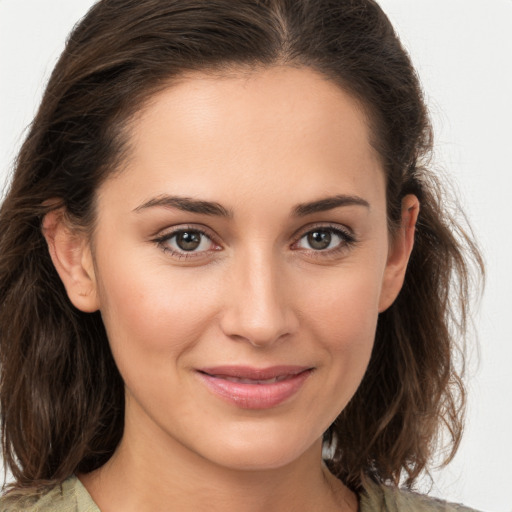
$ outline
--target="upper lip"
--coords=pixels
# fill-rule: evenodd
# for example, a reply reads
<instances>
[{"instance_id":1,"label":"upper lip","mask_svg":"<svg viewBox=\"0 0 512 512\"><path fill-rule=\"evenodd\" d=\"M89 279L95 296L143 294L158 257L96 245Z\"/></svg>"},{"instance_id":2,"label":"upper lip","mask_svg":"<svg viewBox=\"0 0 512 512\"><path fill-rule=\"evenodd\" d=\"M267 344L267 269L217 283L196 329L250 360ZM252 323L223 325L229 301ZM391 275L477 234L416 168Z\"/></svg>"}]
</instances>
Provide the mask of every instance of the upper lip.
<instances>
[{"instance_id":1,"label":"upper lip","mask_svg":"<svg viewBox=\"0 0 512 512\"><path fill-rule=\"evenodd\" d=\"M198 371L212 376L221 377L228 377L244 379L261 380L273 379L279 377L296 375L312 368L307 366L289 365L282 365L263 368L258 368L247 366L226 365L222 366L199 368Z\"/></svg>"}]
</instances>

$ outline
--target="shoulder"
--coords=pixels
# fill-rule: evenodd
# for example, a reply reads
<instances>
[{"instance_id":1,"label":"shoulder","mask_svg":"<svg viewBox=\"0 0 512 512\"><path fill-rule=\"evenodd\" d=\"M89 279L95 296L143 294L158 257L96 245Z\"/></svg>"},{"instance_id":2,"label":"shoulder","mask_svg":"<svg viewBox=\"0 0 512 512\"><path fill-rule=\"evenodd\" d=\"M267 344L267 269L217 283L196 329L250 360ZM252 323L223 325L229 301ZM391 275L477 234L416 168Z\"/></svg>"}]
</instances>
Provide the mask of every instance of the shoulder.
<instances>
[{"instance_id":1,"label":"shoulder","mask_svg":"<svg viewBox=\"0 0 512 512\"><path fill-rule=\"evenodd\" d=\"M451 503L414 492L396 488L372 483L364 487L365 489L361 496L361 512L478 512L473 509L457 504Z\"/></svg>"},{"instance_id":2,"label":"shoulder","mask_svg":"<svg viewBox=\"0 0 512 512\"><path fill-rule=\"evenodd\" d=\"M39 496L21 497L17 497L6 495L0 498L0 512L99 512L99 510L93 502L89 495L76 476L72 476L59 485L52 488L46 493Z\"/></svg>"}]
</instances>

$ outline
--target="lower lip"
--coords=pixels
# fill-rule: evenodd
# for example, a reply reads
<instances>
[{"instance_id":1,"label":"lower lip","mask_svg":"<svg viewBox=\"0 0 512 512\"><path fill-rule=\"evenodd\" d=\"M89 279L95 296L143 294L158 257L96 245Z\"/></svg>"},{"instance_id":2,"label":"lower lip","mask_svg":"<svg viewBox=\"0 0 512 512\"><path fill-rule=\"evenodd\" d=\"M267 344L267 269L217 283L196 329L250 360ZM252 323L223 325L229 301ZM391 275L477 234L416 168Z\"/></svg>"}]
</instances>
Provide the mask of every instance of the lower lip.
<instances>
[{"instance_id":1,"label":"lower lip","mask_svg":"<svg viewBox=\"0 0 512 512\"><path fill-rule=\"evenodd\" d=\"M221 378L198 372L199 376L206 385L208 389L221 398L232 404L244 409L266 409L278 406L296 394L301 388L306 380L312 372L312 370L307 370L284 380L267 384L251 384L234 382Z\"/></svg>"}]
</instances>

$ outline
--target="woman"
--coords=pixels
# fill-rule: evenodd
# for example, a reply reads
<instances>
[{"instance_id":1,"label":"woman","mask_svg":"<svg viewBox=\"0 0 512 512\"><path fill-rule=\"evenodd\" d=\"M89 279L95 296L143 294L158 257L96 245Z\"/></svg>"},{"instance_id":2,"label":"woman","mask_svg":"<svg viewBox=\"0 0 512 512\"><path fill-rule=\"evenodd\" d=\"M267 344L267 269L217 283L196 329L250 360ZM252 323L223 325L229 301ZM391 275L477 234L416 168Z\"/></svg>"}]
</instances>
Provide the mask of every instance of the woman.
<instances>
[{"instance_id":1,"label":"woman","mask_svg":"<svg viewBox=\"0 0 512 512\"><path fill-rule=\"evenodd\" d=\"M482 263L474 244L443 210L437 182L426 167L432 144L431 130L417 77L386 16L372 0L305 1L101 0L72 32L18 159L13 181L0 213L0 266L1 406L4 458L15 478L0 510L305 510L455 510L452 506L397 489L400 482L410 488L427 467L442 425L448 426L454 454L461 436L464 390L453 361L458 340L463 334L470 262Z\"/></svg>"}]
</instances>

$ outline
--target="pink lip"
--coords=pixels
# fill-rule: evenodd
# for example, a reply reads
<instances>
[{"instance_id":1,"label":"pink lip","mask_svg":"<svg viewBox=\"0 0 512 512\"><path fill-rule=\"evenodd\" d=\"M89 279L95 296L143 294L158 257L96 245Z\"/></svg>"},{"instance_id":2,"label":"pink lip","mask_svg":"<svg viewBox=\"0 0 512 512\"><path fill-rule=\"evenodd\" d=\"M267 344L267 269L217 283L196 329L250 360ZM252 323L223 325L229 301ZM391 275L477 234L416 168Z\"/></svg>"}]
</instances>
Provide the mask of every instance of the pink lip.
<instances>
[{"instance_id":1,"label":"pink lip","mask_svg":"<svg viewBox=\"0 0 512 512\"><path fill-rule=\"evenodd\" d=\"M241 408L248 409L266 409L279 405L298 392L313 370L309 367L299 366L277 366L261 369L242 366L220 366L209 368L202 368L197 371L198 375L210 391L227 401ZM238 382L230 379L241 379L254 382ZM273 382L262 382L270 379L278 379Z\"/></svg>"}]
</instances>

